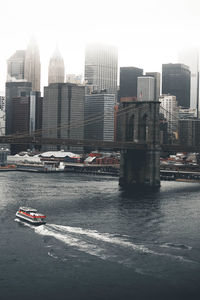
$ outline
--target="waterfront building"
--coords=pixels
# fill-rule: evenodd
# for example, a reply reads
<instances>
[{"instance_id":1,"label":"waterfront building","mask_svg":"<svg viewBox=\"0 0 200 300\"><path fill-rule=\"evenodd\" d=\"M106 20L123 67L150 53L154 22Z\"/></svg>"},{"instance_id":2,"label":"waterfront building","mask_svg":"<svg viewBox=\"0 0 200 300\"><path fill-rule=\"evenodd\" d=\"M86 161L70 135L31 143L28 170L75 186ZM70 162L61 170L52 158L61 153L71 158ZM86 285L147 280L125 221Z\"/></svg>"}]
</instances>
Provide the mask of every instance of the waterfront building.
<instances>
[{"instance_id":1,"label":"waterfront building","mask_svg":"<svg viewBox=\"0 0 200 300\"><path fill-rule=\"evenodd\" d=\"M143 76L143 70L138 68L132 67L121 67L120 70L120 98L135 97L136 100L137 98L137 78Z\"/></svg>"},{"instance_id":2,"label":"waterfront building","mask_svg":"<svg viewBox=\"0 0 200 300\"><path fill-rule=\"evenodd\" d=\"M115 98L115 94L107 94L101 93L103 94L96 94L86 95L85 100L85 127L84 138L87 139L95 140L114 141L114 116ZM94 121L88 121L92 119Z\"/></svg>"},{"instance_id":3,"label":"waterfront building","mask_svg":"<svg viewBox=\"0 0 200 300\"><path fill-rule=\"evenodd\" d=\"M35 91L40 91L40 75L41 71L40 58L39 49L37 44L34 38L32 38L29 43L26 51L25 58L24 73L24 77L27 81L32 83L32 90Z\"/></svg>"},{"instance_id":4,"label":"waterfront building","mask_svg":"<svg viewBox=\"0 0 200 300\"><path fill-rule=\"evenodd\" d=\"M24 72L25 54L25 50L17 50L7 61L7 82L21 80L25 79L24 78Z\"/></svg>"},{"instance_id":5,"label":"waterfront building","mask_svg":"<svg viewBox=\"0 0 200 300\"><path fill-rule=\"evenodd\" d=\"M158 72L146 72L146 76L150 76L154 78L154 92L155 100L158 100L160 96L160 73Z\"/></svg>"},{"instance_id":6,"label":"waterfront building","mask_svg":"<svg viewBox=\"0 0 200 300\"><path fill-rule=\"evenodd\" d=\"M178 57L179 63L185 64L189 66L191 73L190 93L190 108L195 109L196 109L197 105L197 85L198 81L199 61L199 51L196 49L191 49L193 48L189 49L182 49L179 53Z\"/></svg>"},{"instance_id":7,"label":"waterfront building","mask_svg":"<svg viewBox=\"0 0 200 300\"><path fill-rule=\"evenodd\" d=\"M42 119L42 137L57 138L84 139L84 107L85 91L85 87L79 85L67 83L53 83L48 86L44 88L43 110ZM80 147L78 148L70 146L62 146L63 150L80 151L83 149ZM55 146L50 147L44 145L43 150L57 150Z\"/></svg>"},{"instance_id":8,"label":"waterfront building","mask_svg":"<svg viewBox=\"0 0 200 300\"><path fill-rule=\"evenodd\" d=\"M89 92L95 91L98 93L104 90L104 93L113 94L117 95L117 85L118 63L118 52L116 47L107 45L97 44L87 44L85 52L85 74L84 78L87 85L90 86Z\"/></svg>"},{"instance_id":9,"label":"waterfront building","mask_svg":"<svg viewBox=\"0 0 200 300\"><path fill-rule=\"evenodd\" d=\"M178 106L183 106L181 107L189 108L190 106L190 75L191 73L189 67L183 64L173 64L169 63L171 64L163 64L162 67L162 94L170 94L176 96L177 102L178 102Z\"/></svg>"},{"instance_id":10,"label":"waterfront building","mask_svg":"<svg viewBox=\"0 0 200 300\"><path fill-rule=\"evenodd\" d=\"M153 77L143 76L137 78L137 99L141 101L154 101L155 99L155 93L154 95L155 89L155 80Z\"/></svg>"},{"instance_id":11,"label":"waterfront building","mask_svg":"<svg viewBox=\"0 0 200 300\"><path fill-rule=\"evenodd\" d=\"M176 96L167 94L169 95L161 95L159 99L160 103L160 111L164 116L168 123L168 129L169 133L173 133L178 131L178 113L179 109L177 103Z\"/></svg>"},{"instance_id":12,"label":"waterfront building","mask_svg":"<svg viewBox=\"0 0 200 300\"><path fill-rule=\"evenodd\" d=\"M56 48L51 58L50 58L48 70L48 84L55 83L64 83L65 74L65 70L64 61L62 57L58 48Z\"/></svg>"}]
</instances>

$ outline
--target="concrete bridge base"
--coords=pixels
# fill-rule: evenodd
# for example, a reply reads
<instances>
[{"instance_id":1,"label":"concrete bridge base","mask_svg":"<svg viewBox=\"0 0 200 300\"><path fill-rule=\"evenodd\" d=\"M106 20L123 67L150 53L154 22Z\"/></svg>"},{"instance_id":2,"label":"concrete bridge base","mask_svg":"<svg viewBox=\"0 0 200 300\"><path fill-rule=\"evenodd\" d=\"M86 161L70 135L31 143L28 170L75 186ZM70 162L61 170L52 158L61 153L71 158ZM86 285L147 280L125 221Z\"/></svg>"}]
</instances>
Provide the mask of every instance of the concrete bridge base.
<instances>
[{"instance_id":1,"label":"concrete bridge base","mask_svg":"<svg viewBox=\"0 0 200 300\"><path fill-rule=\"evenodd\" d=\"M124 142L131 142L135 143L140 142L146 143L146 150L135 150L128 149L121 152L119 185L125 189L133 189L137 188L141 189L146 188L150 188L154 189L160 187L160 139L159 116L159 101L125 101L127 100L121 102L118 115L118 126L119 130L118 139Z\"/></svg>"},{"instance_id":2,"label":"concrete bridge base","mask_svg":"<svg viewBox=\"0 0 200 300\"><path fill-rule=\"evenodd\" d=\"M121 155L120 171L119 184L123 189L141 189L146 188L155 189L160 187L160 149L156 150L150 150L146 151L136 150L127 150L122 152Z\"/></svg>"}]
</instances>

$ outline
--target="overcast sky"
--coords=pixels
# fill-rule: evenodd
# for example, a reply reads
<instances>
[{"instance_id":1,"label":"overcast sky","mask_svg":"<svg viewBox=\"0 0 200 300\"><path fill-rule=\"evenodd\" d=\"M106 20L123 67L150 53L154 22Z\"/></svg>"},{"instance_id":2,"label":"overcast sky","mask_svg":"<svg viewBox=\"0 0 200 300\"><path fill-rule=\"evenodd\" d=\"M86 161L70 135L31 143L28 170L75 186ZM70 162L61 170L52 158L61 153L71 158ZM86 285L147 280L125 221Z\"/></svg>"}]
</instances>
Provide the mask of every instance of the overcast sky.
<instances>
[{"instance_id":1,"label":"overcast sky","mask_svg":"<svg viewBox=\"0 0 200 300\"><path fill-rule=\"evenodd\" d=\"M83 73L84 67L84 50L86 42L100 42L112 44L117 46L119 51L119 66L134 66L143 68L146 71L161 71L161 67L162 63L177 62L177 53L180 49L188 47L200 47L200 0L119 0L77 0L73 1L63 0L0 0L0 91L4 91L6 76L6 61L17 49L25 49L29 40L31 35L34 35L38 43L40 50L42 72L41 77L41 86L47 85L47 72L49 59L57 43L64 58L66 73Z\"/></svg>"}]
</instances>

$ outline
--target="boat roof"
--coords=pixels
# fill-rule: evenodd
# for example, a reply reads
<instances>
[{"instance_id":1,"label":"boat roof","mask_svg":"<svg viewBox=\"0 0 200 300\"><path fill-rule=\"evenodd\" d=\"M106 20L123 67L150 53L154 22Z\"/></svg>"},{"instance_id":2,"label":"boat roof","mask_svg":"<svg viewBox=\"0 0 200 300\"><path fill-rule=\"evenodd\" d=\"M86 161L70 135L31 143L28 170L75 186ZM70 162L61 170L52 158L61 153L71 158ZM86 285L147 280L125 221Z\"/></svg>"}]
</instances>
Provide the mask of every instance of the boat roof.
<instances>
[{"instance_id":1,"label":"boat roof","mask_svg":"<svg viewBox=\"0 0 200 300\"><path fill-rule=\"evenodd\" d=\"M34 212L37 212L37 210L33 208L29 207L22 206L18 208L21 210L28 211Z\"/></svg>"}]
</instances>

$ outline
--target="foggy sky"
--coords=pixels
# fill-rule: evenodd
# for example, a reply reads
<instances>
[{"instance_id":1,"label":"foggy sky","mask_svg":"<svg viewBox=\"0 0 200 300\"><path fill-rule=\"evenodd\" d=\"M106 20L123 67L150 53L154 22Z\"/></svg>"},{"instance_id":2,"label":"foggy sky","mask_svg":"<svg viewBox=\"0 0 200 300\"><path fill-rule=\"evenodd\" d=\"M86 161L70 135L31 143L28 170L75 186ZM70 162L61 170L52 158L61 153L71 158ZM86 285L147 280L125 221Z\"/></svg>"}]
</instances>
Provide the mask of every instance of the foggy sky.
<instances>
[{"instance_id":1,"label":"foggy sky","mask_svg":"<svg viewBox=\"0 0 200 300\"><path fill-rule=\"evenodd\" d=\"M62 0L17 0L1 0L0 31L1 46L0 49L0 91L4 90L6 77L6 61L16 50L25 49L30 38L34 34L39 45L42 68L41 81L41 87L47 84L47 75L49 59L53 52L57 43L64 59L66 73L83 73L84 67L84 50L86 42L100 42L112 44L117 46L119 50L119 66L134 66L143 68L147 71L161 71L161 67L162 63L176 62L179 49L187 47L200 47L200 0L143 0L139 1L131 0L125 0L121 1L113 0L78 0L74 1Z\"/></svg>"}]
</instances>

